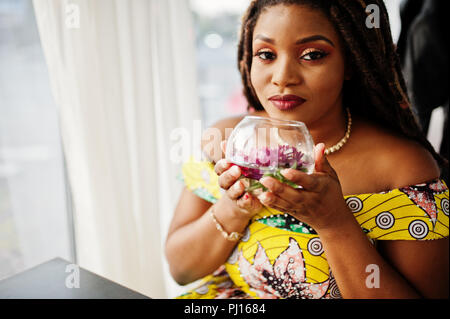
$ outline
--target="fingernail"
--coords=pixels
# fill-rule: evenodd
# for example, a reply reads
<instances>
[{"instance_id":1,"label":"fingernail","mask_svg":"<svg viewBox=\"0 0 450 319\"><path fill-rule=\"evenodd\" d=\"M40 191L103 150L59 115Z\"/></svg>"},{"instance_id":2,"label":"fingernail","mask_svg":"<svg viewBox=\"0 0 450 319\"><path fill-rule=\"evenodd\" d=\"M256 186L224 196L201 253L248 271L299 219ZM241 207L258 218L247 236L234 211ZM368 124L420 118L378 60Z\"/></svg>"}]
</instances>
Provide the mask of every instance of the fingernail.
<instances>
[{"instance_id":1,"label":"fingernail","mask_svg":"<svg viewBox=\"0 0 450 319\"><path fill-rule=\"evenodd\" d=\"M239 167L238 166L234 166L230 169L232 170L232 174L235 176L239 175L240 171Z\"/></svg>"},{"instance_id":2,"label":"fingernail","mask_svg":"<svg viewBox=\"0 0 450 319\"><path fill-rule=\"evenodd\" d=\"M247 200L249 198L249 194L247 192L244 196L244 200Z\"/></svg>"},{"instance_id":3,"label":"fingernail","mask_svg":"<svg viewBox=\"0 0 450 319\"><path fill-rule=\"evenodd\" d=\"M223 169L225 169L229 168L229 167L231 164L225 159L220 160L223 162L221 164Z\"/></svg>"},{"instance_id":4,"label":"fingernail","mask_svg":"<svg viewBox=\"0 0 450 319\"><path fill-rule=\"evenodd\" d=\"M281 172L281 174L287 178L289 178L290 174L290 169L283 169Z\"/></svg>"},{"instance_id":5,"label":"fingernail","mask_svg":"<svg viewBox=\"0 0 450 319\"><path fill-rule=\"evenodd\" d=\"M325 145L324 143L320 143L316 145L316 147L321 148L322 148L322 151L321 152L323 156L325 152L326 147L325 149Z\"/></svg>"}]
</instances>

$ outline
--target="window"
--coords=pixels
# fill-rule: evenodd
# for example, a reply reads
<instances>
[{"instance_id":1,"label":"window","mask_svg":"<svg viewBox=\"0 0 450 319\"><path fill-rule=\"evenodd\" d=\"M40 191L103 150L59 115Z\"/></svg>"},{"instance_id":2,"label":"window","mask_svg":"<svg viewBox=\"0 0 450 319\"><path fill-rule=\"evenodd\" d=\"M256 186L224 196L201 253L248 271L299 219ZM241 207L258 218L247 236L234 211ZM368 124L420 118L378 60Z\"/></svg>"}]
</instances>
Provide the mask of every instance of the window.
<instances>
[{"instance_id":1,"label":"window","mask_svg":"<svg viewBox=\"0 0 450 319\"><path fill-rule=\"evenodd\" d=\"M227 116L246 112L247 103L242 93L241 79L237 65L237 48L239 31L241 23L241 18L250 0L211 1L207 0L191 0L190 3L192 11L196 34L198 84L203 121L203 126L208 127L218 120Z\"/></svg>"},{"instance_id":2,"label":"window","mask_svg":"<svg viewBox=\"0 0 450 319\"><path fill-rule=\"evenodd\" d=\"M57 109L51 94L47 68L40 43L31 0L1 0L0 5L0 193L0 280L59 256L69 261L75 261L72 237L71 219L66 186L64 163L59 130Z\"/></svg>"}]
</instances>

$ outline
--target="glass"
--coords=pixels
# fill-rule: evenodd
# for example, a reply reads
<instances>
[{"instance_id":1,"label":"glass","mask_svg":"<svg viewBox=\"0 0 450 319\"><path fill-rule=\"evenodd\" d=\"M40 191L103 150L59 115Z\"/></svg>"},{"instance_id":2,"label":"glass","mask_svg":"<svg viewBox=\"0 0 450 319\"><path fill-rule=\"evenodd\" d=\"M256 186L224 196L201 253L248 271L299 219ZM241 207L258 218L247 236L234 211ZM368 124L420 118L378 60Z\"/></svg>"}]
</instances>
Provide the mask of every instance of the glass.
<instances>
[{"instance_id":1,"label":"glass","mask_svg":"<svg viewBox=\"0 0 450 319\"><path fill-rule=\"evenodd\" d=\"M288 168L296 169L304 172L310 175L314 170L314 142L305 124L301 122L275 119L255 116L246 116L235 128L232 132L227 142L226 151L226 159L233 164L239 166L243 175L246 180L246 191L252 191L259 188L266 190L264 186L258 182L263 176L271 176L295 188L301 187L289 181L281 174L281 170Z\"/></svg>"}]
</instances>

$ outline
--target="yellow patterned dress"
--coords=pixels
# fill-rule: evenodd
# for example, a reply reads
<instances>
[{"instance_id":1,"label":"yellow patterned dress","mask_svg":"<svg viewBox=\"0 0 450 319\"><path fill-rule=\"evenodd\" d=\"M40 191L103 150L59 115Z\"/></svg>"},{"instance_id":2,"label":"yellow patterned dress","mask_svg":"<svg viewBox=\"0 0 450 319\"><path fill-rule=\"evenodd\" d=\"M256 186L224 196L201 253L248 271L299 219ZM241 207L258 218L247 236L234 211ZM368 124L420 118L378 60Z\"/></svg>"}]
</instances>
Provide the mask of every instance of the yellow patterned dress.
<instances>
[{"instance_id":1,"label":"yellow patterned dress","mask_svg":"<svg viewBox=\"0 0 450 319\"><path fill-rule=\"evenodd\" d=\"M265 207L260 213L253 217L245 231L245 235L236 246L226 263L212 274L202 279L198 287L178 297L195 299L204 298L331 298L341 298L340 294L325 257L321 241L314 229L289 215L270 208ZM445 183L439 179L426 183L397 189L386 192L345 196L345 201L369 239L375 244L379 240L431 240L449 237L449 192ZM189 191L214 204L222 195L212 163L205 161L196 161L191 158L182 166L182 178Z\"/></svg>"}]
</instances>

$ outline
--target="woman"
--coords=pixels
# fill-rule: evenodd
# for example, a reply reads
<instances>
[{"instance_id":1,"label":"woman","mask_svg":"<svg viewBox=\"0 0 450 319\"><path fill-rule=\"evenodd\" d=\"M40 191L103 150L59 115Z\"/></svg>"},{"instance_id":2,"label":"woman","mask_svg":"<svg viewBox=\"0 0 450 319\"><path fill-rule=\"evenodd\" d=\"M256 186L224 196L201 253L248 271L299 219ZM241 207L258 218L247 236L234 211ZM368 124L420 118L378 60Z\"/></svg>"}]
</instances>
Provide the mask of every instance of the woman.
<instances>
[{"instance_id":1,"label":"woman","mask_svg":"<svg viewBox=\"0 0 450 319\"><path fill-rule=\"evenodd\" d=\"M382 1L370 1L380 8L380 28L366 28L366 1L311 1L253 0L243 19L238 55L245 96L257 115L305 122L315 142L315 173L310 175L290 169L282 173L287 179L303 187L300 191L268 176L260 181L269 190L256 196L247 193L240 177L241 171L213 151L219 146L204 149L212 162L189 162L182 167L186 185L175 212L166 243L166 253L173 277L179 284L186 284L204 277L199 287L180 297L189 298L448 298L448 188L440 179L439 164L445 164L420 131L411 112L390 32L387 11ZM237 124L242 117L220 121L214 126L223 132Z\"/></svg>"}]
</instances>

